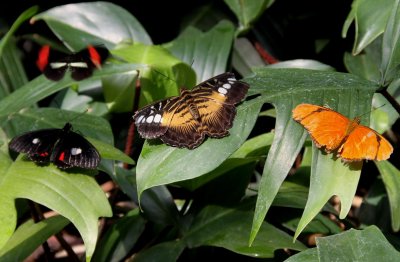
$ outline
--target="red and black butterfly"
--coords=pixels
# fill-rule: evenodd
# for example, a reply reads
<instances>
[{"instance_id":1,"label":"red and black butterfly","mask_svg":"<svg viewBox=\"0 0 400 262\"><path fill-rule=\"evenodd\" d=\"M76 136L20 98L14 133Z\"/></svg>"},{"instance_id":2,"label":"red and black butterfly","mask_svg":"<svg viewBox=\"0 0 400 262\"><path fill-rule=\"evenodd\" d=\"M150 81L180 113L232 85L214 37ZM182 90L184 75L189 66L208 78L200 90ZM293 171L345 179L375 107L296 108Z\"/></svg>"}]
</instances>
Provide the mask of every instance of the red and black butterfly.
<instances>
[{"instance_id":1,"label":"red and black butterfly","mask_svg":"<svg viewBox=\"0 0 400 262\"><path fill-rule=\"evenodd\" d=\"M39 69L48 79L56 81L62 79L66 71L71 71L71 76L74 80L79 81L89 77L92 75L94 69L101 68L101 66L105 60L109 55L109 50L103 46L97 46L89 45L84 49L76 53L68 54L51 49L49 45L44 45L39 51L38 57L36 63Z\"/></svg>"},{"instance_id":2,"label":"red and black butterfly","mask_svg":"<svg viewBox=\"0 0 400 262\"><path fill-rule=\"evenodd\" d=\"M185 147L191 149L195 148L202 143L206 135L216 138L220 138L229 135L228 129L232 127L236 112L235 104L239 103L245 96L249 88L248 84L244 82L236 80L234 73L227 72L212 78L199 84L191 90L181 90L180 96L173 97L153 103L137 111L133 117L139 133L143 138L150 139L159 138L165 143L172 146L181 147Z\"/></svg>"},{"instance_id":3,"label":"red and black butterfly","mask_svg":"<svg viewBox=\"0 0 400 262\"><path fill-rule=\"evenodd\" d=\"M77 167L88 169L95 169L98 165L100 161L100 155L96 148L87 140L82 136L72 131L72 126L70 123L66 123L62 129L52 128L54 129L44 129L28 132L13 138L9 144L9 148L14 151L21 153L26 153L32 161L42 164L46 164L52 162L58 167L62 169Z\"/></svg>"}]
</instances>

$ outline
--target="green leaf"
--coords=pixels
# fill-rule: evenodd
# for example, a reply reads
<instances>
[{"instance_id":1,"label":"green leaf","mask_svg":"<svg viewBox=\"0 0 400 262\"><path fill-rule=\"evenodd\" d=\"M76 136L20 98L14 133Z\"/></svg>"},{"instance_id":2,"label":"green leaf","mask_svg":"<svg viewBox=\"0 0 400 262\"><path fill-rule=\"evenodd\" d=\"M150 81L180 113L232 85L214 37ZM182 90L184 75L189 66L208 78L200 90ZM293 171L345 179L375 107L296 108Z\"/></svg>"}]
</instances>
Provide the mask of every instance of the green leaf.
<instances>
[{"instance_id":1,"label":"green leaf","mask_svg":"<svg viewBox=\"0 0 400 262\"><path fill-rule=\"evenodd\" d=\"M103 78L102 83L104 99L107 104L110 113L115 112L115 113L132 112L135 94L136 80L137 82L138 72L133 72L129 74L124 74L113 76Z\"/></svg>"},{"instance_id":2,"label":"green leaf","mask_svg":"<svg viewBox=\"0 0 400 262\"><path fill-rule=\"evenodd\" d=\"M0 118L4 117L21 109L28 107L49 96L67 87L76 82L72 80L68 73L63 79L57 82L51 81L47 79L42 75L31 81L26 84L8 96L0 100ZM116 74L124 73L139 69L141 67L130 64L122 64L118 65L114 64L115 65L106 65L100 70L96 70L91 78L81 82L100 79L105 76Z\"/></svg>"},{"instance_id":3,"label":"green leaf","mask_svg":"<svg viewBox=\"0 0 400 262\"><path fill-rule=\"evenodd\" d=\"M297 238L301 232L307 225L319 212L325 204L333 195L337 195L340 199L341 203L340 218L343 219L350 210L357 187L361 172L362 162L348 163L349 164L344 163L339 160L336 161L332 160L332 155L324 154L313 145L313 159L311 173L310 187L309 194L306 206L304 210L303 215L299 223L294 237Z\"/></svg>"},{"instance_id":4,"label":"green leaf","mask_svg":"<svg viewBox=\"0 0 400 262\"><path fill-rule=\"evenodd\" d=\"M400 258L400 254L387 240L380 230L375 226L371 226L363 230L359 230L351 229L343 233L325 237L320 237L316 238L319 261L331 261L333 257L338 261L398 261Z\"/></svg>"},{"instance_id":5,"label":"green leaf","mask_svg":"<svg viewBox=\"0 0 400 262\"><path fill-rule=\"evenodd\" d=\"M262 104L261 104L259 98L244 102L237 107L237 114L233 126L229 131L230 135L224 138L220 139L207 138L203 144L194 150L176 148L161 144L157 144L146 142L143 148L137 164L137 176L138 194L141 195L144 190L159 185L168 184L193 178L198 177L213 170L217 167L242 144L250 133L255 123Z\"/></svg>"},{"instance_id":6,"label":"green leaf","mask_svg":"<svg viewBox=\"0 0 400 262\"><path fill-rule=\"evenodd\" d=\"M146 44L151 44L150 38L140 23L128 11L113 3L100 1L93 2L70 4L58 6L50 9L35 16L31 20L31 24L39 20L44 20L54 33L56 35L65 42L75 51L79 50L90 43L101 43L107 46L113 46L123 41L128 40L135 42L140 42Z\"/></svg>"},{"instance_id":7,"label":"green leaf","mask_svg":"<svg viewBox=\"0 0 400 262\"><path fill-rule=\"evenodd\" d=\"M397 232L400 228L400 171L388 161L378 161L380 162L375 161L376 164L384 182L389 200L390 207L391 213L391 223L393 231Z\"/></svg>"},{"instance_id":8,"label":"green leaf","mask_svg":"<svg viewBox=\"0 0 400 262\"><path fill-rule=\"evenodd\" d=\"M255 21L265 10L268 7L275 1L273 0L223 0L235 14L240 23L238 30L240 32L248 30L251 26L251 23Z\"/></svg>"},{"instance_id":9,"label":"green leaf","mask_svg":"<svg viewBox=\"0 0 400 262\"><path fill-rule=\"evenodd\" d=\"M374 41L366 47L362 53L355 55L345 51L344 57L344 61L346 68L348 72L364 78L377 83L381 80L381 73L379 70L379 65L381 64L382 56L382 45L381 36Z\"/></svg>"},{"instance_id":10,"label":"green leaf","mask_svg":"<svg viewBox=\"0 0 400 262\"><path fill-rule=\"evenodd\" d=\"M54 216L36 223L32 220L29 220L20 226L18 228L13 235L6 244L7 245L3 246L0 252L0 261L22 261L26 258L51 236L61 231L69 222L67 219L61 216Z\"/></svg>"},{"instance_id":11,"label":"green leaf","mask_svg":"<svg viewBox=\"0 0 400 262\"><path fill-rule=\"evenodd\" d=\"M17 44L13 37L3 49L3 53L0 59L0 97L4 97L8 95L15 90L19 88L29 81L28 79L23 65L21 59L21 53L16 44Z\"/></svg>"},{"instance_id":12,"label":"green leaf","mask_svg":"<svg viewBox=\"0 0 400 262\"><path fill-rule=\"evenodd\" d=\"M353 56L358 54L367 46L373 41L380 35L384 32L390 13L395 7L394 3L398 0L383 0L379 1L371 0L355 0L352 5L352 9L347 18L344 25L342 32L342 37L346 37L347 32L354 19L355 25L355 38L352 52Z\"/></svg>"},{"instance_id":13,"label":"green leaf","mask_svg":"<svg viewBox=\"0 0 400 262\"><path fill-rule=\"evenodd\" d=\"M223 19L210 30L206 32L203 32L193 27L188 27L173 41L163 46L173 54L188 64L191 64L197 75L197 83L201 82L226 71L228 59L231 53L231 49L234 37L234 28L232 23Z\"/></svg>"},{"instance_id":14,"label":"green leaf","mask_svg":"<svg viewBox=\"0 0 400 262\"><path fill-rule=\"evenodd\" d=\"M111 145L92 138L87 138L87 140L91 142L96 148L100 153L102 159L109 159L114 160L133 165L135 161L123 152L120 150Z\"/></svg>"},{"instance_id":15,"label":"green leaf","mask_svg":"<svg viewBox=\"0 0 400 262\"><path fill-rule=\"evenodd\" d=\"M140 205L144 215L150 220L159 225L177 225L180 215L176 205L174 199L171 194L165 186L158 186L145 191L142 195ZM135 170L128 170L121 168L117 167L115 180L124 192L126 194L136 203L138 203L138 198L136 181Z\"/></svg>"},{"instance_id":16,"label":"green leaf","mask_svg":"<svg viewBox=\"0 0 400 262\"><path fill-rule=\"evenodd\" d=\"M17 198L26 198L43 205L65 217L73 223L80 233L85 244L86 250L86 259L90 260L96 245L98 234L98 217L109 217L113 214L108 201L100 186L96 182L93 177L84 174L64 172L52 165L48 166L37 166L34 162L25 160L18 158L10 167L0 185L0 190L7 201L13 200ZM8 208L10 213L15 212L11 205L7 205L6 207L2 206L2 212L3 216L7 211L4 208ZM0 220L4 222L4 216Z\"/></svg>"},{"instance_id":17,"label":"green leaf","mask_svg":"<svg viewBox=\"0 0 400 262\"><path fill-rule=\"evenodd\" d=\"M113 54L128 62L141 64L143 65L139 75L140 79L141 89L139 104L139 108L144 106L152 102L172 96L178 95L181 87L192 87L195 83L195 78L194 71L186 64L175 57L167 50L159 46L149 46L141 44L136 44L114 50Z\"/></svg>"},{"instance_id":18,"label":"green leaf","mask_svg":"<svg viewBox=\"0 0 400 262\"><path fill-rule=\"evenodd\" d=\"M285 260L285 262L320 262L319 258L318 257L318 249L316 248L310 248L306 250L292 256Z\"/></svg>"},{"instance_id":19,"label":"green leaf","mask_svg":"<svg viewBox=\"0 0 400 262\"><path fill-rule=\"evenodd\" d=\"M398 69L400 57L400 8L400 4L399 0L395 0L391 7L392 8L387 23L383 36L382 45L382 62L380 68L380 72L382 75L381 84L384 85L391 82L394 78L399 76Z\"/></svg>"},{"instance_id":20,"label":"green leaf","mask_svg":"<svg viewBox=\"0 0 400 262\"><path fill-rule=\"evenodd\" d=\"M140 216L139 210L138 208L129 212L120 219L115 222L107 231L99 243L95 252L93 256L93 261L103 262L117 262L122 260L134 246L144 230L146 221Z\"/></svg>"},{"instance_id":21,"label":"green leaf","mask_svg":"<svg viewBox=\"0 0 400 262\"><path fill-rule=\"evenodd\" d=\"M266 258L267 257L274 257L274 250L286 248L300 251L305 249L304 245L297 241L294 244L291 236L267 223L263 221L259 234L251 247L247 245L248 234L250 227L253 213L252 210L253 202L248 201L235 208L230 208L218 206L208 206L199 213L194 220L188 232L184 235L184 239L189 248L197 247L205 245L222 247L237 253L249 256Z\"/></svg>"},{"instance_id":22,"label":"green leaf","mask_svg":"<svg viewBox=\"0 0 400 262\"><path fill-rule=\"evenodd\" d=\"M251 244L267 212L283 181L286 177L297 155L301 149L307 134L302 126L291 119L292 110L298 103L309 103L329 106L350 117L354 117L370 111L372 95L377 88L376 84L350 74L326 71L321 71L301 69L274 69L260 68L254 70L256 74L251 77L243 79L252 86L248 93L260 94L265 101L273 103L276 109L276 121L274 141L269 151L260 184L250 240ZM334 172L346 169L340 161L335 161L327 156L323 158L322 151L317 150L318 158L313 161L312 172L312 178L317 179L320 174L314 173L324 169L325 174L331 174L332 180L338 174ZM351 205L351 201L347 202L353 198L357 183L352 183L353 188L341 196L342 202L341 218L347 213ZM317 206L309 207L302 217L307 220L313 216ZM330 183L321 185L318 190L311 188L309 198L316 193L324 187L330 188ZM353 182L357 179L357 175L351 178ZM332 183L332 191L337 192ZM345 179L344 184L349 183ZM362 121L365 122L365 116Z\"/></svg>"}]
</instances>

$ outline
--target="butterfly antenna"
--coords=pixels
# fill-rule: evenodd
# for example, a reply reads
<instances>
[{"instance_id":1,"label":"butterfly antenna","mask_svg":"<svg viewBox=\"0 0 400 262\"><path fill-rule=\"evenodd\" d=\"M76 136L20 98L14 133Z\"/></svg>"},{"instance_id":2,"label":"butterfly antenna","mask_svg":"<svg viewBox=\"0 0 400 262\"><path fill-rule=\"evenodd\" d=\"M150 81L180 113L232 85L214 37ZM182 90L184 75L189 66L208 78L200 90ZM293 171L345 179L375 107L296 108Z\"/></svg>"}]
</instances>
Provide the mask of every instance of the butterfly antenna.
<instances>
[{"instance_id":1,"label":"butterfly antenna","mask_svg":"<svg viewBox=\"0 0 400 262\"><path fill-rule=\"evenodd\" d=\"M365 115L369 114L374 111L386 105L387 104L384 104L379 106L375 108L374 108L371 110L365 113L360 115L359 117L361 117Z\"/></svg>"},{"instance_id":2,"label":"butterfly antenna","mask_svg":"<svg viewBox=\"0 0 400 262\"><path fill-rule=\"evenodd\" d=\"M174 82L175 84L176 82L177 81L173 79L166 75L155 69L151 69L153 70L159 74L163 76L169 80Z\"/></svg>"},{"instance_id":3,"label":"butterfly antenna","mask_svg":"<svg viewBox=\"0 0 400 262\"><path fill-rule=\"evenodd\" d=\"M68 121L69 122L71 122L85 114L89 111L89 108L86 108L86 110L77 115Z\"/></svg>"}]
</instances>

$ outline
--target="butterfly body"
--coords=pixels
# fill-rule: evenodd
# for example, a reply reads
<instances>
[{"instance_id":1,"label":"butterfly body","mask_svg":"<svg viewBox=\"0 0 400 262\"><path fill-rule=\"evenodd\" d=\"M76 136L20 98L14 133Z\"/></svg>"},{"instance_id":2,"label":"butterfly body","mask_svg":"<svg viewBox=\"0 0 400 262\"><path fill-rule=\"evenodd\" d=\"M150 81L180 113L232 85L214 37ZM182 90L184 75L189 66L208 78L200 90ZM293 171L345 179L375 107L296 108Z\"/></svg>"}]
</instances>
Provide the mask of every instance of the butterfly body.
<instances>
[{"instance_id":1,"label":"butterfly body","mask_svg":"<svg viewBox=\"0 0 400 262\"><path fill-rule=\"evenodd\" d=\"M105 47L88 45L86 48L76 53L68 54L53 50L47 44L40 49L36 63L40 71L49 79L57 81L64 77L66 71L71 71L71 77L75 80L80 81L92 75L94 69L99 69L104 61L109 55L109 51Z\"/></svg>"},{"instance_id":2,"label":"butterfly body","mask_svg":"<svg viewBox=\"0 0 400 262\"><path fill-rule=\"evenodd\" d=\"M216 138L220 138L228 135L234 119L236 112L235 104L240 102L245 96L249 87L246 83L236 80L233 73L224 73L201 83L191 90L181 89L180 96L172 97L168 99L158 101L143 108L137 112L133 117L139 133L143 138L150 139L159 138L165 143L172 146L181 147L192 149L200 145L207 135Z\"/></svg>"},{"instance_id":3,"label":"butterfly body","mask_svg":"<svg viewBox=\"0 0 400 262\"><path fill-rule=\"evenodd\" d=\"M327 153L336 152L338 157L346 161L360 161L364 159L371 160L383 160L388 159L393 151L393 148L388 141L374 130L366 126L360 125L360 118L349 119L343 115L329 108L310 104L299 104L293 111L293 119L303 125L308 132L318 148L323 148Z\"/></svg>"},{"instance_id":4,"label":"butterfly body","mask_svg":"<svg viewBox=\"0 0 400 262\"><path fill-rule=\"evenodd\" d=\"M32 161L42 164L46 164L52 162L61 169L65 169L73 167L79 167L89 169L93 169L97 167L100 161L100 155L94 146L88 141L80 135L72 131L72 127L70 123L66 123L62 129L44 129L28 132L13 138L9 144L9 148L17 152L27 154Z\"/></svg>"}]
</instances>

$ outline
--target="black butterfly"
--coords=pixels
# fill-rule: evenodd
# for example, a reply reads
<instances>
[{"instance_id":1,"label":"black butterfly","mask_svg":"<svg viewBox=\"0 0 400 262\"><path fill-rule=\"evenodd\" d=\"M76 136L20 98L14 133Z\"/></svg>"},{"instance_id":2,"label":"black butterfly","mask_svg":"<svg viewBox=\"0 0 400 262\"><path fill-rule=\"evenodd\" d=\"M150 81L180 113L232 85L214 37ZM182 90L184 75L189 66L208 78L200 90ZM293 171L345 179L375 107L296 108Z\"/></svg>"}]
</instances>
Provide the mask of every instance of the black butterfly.
<instances>
[{"instance_id":1,"label":"black butterfly","mask_svg":"<svg viewBox=\"0 0 400 262\"><path fill-rule=\"evenodd\" d=\"M84 49L76 53L68 54L51 49L49 45L45 45L40 49L36 63L39 69L48 79L56 81L60 80L65 74L67 70L71 70L71 76L74 80L79 81L84 79L92 75L94 69L100 68L105 59L109 56L109 50L102 46L95 46L89 45Z\"/></svg>"},{"instance_id":2,"label":"black butterfly","mask_svg":"<svg viewBox=\"0 0 400 262\"><path fill-rule=\"evenodd\" d=\"M45 129L28 132L13 138L9 144L9 148L14 151L27 154L34 162L43 164L52 162L58 167L62 169L77 167L88 169L95 169L98 165L100 161L100 156L96 148L82 136L72 131L72 126L70 123L66 123L62 129Z\"/></svg>"}]
</instances>

